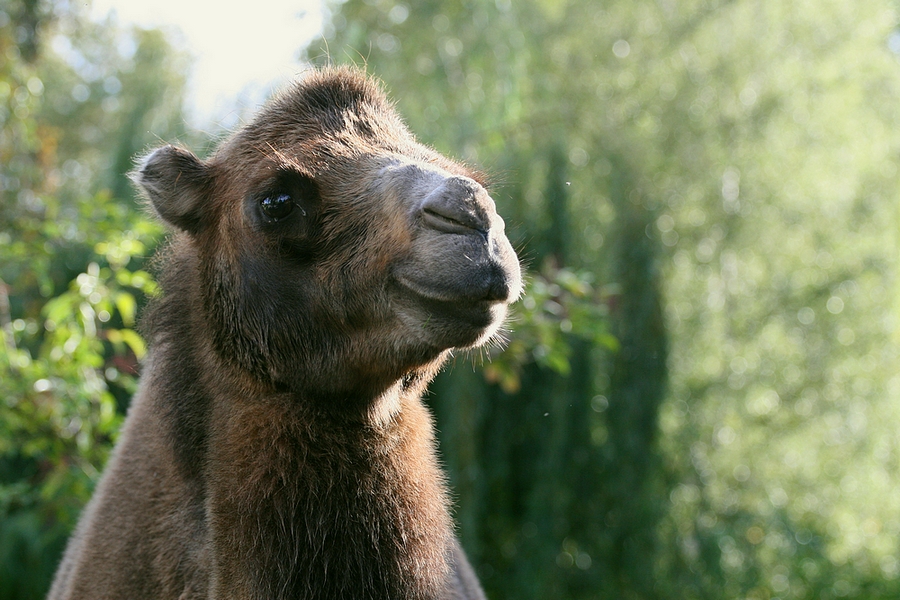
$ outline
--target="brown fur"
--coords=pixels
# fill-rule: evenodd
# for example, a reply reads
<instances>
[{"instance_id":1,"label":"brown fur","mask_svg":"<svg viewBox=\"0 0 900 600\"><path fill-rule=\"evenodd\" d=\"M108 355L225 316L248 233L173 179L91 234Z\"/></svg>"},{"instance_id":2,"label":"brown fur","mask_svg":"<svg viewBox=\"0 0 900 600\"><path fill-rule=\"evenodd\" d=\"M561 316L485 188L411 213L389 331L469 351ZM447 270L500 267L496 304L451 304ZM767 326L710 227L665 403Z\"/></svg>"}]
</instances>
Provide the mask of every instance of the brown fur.
<instances>
[{"instance_id":1,"label":"brown fur","mask_svg":"<svg viewBox=\"0 0 900 600\"><path fill-rule=\"evenodd\" d=\"M268 104L255 120L224 143L207 162L173 146L156 150L135 176L156 212L176 229L160 279L165 293L144 319L151 348L140 387L109 465L68 547L49 595L51 599L231 598L418 599L483 597L453 532L446 489L437 461L430 417L419 396L451 348L477 345L492 335L521 288L519 268L492 203L473 172L416 143L373 82L352 69L315 72ZM294 210L275 219L264 208L271 199L288 196Z\"/></svg>"}]
</instances>

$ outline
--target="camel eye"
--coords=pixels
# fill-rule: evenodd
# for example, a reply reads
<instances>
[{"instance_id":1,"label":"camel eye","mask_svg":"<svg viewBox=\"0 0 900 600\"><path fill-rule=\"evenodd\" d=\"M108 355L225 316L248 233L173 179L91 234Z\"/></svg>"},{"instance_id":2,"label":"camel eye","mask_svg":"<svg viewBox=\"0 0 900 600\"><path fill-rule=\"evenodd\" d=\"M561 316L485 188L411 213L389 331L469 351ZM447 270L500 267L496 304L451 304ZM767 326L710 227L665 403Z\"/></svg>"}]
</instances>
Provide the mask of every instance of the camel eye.
<instances>
[{"instance_id":1,"label":"camel eye","mask_svg":"<svg viewBox=\"0 0 900 600\"><path fill-rule=\"evenodd\" d=\"M268 217L277 221L285 218L293 211L294 205L294 201L290 195L282 193L271 196L267 196L260 201L260 206L263 213Z\"/></svg>"}]
</instances>

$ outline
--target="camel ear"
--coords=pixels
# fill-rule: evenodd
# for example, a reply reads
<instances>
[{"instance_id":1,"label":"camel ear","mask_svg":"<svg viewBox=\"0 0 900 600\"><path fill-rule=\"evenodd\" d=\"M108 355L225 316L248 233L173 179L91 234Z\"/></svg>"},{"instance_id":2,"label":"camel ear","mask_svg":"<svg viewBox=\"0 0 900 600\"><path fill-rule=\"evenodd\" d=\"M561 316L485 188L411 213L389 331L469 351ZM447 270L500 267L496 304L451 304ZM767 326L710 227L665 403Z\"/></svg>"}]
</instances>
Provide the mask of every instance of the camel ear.
<instances>
[{"instance_id":1,"label":"camel ear","mask_svg":"<svg viewBox=\"0 0 900 600\"><path fill-rule=\"evenodd\" d=\"M142 190L159 216L166 222L191 234L197 234L204 225L205 215L202 209L210 188L211 180L208 167L189 151L169 145L156 149L144 159L133 175L134 180Z\"/></svg>"}]
</instances>

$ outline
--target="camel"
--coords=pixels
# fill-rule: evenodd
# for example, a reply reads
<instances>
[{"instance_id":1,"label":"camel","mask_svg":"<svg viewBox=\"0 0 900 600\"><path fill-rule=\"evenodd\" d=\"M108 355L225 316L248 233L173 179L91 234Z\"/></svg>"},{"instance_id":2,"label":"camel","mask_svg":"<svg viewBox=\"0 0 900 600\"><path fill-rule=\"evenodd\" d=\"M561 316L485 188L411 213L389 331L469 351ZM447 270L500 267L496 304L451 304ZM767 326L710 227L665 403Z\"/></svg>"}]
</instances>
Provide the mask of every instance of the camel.
<instances>
[{"instance_id":1,"label":"camel","mask_svg":"<svg viewBox=\"0 0 900 600\"><path fill-rule=\"evenodd\" d=\"M415 141L376 82L355 68L334 67L312 71L268 102L254 119L222 142L207 160L171 144L154 150L137 168L133 177L149 205L173 232L160 258L161 297L153 301L141 321L150 349L121 436L67 547L48 597L52 599L473 599L485 596L454 532L445 477L438 463L431 417L420 396L453 350L478 346L495 337L522 286L519 264L481 174Z\"/></svg>"}]
</instances>

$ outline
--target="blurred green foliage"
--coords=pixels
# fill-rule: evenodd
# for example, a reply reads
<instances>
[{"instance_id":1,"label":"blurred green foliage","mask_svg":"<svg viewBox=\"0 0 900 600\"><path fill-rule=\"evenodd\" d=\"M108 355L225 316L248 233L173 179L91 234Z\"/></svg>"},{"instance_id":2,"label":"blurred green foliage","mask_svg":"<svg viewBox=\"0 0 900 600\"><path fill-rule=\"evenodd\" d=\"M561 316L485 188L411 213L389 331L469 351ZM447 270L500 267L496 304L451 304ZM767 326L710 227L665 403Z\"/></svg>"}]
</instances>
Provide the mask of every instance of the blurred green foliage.
<instances>
[{"instance_id":1,"label":"blurred green foliage","mask_svg":"<svg viewBox=\"0 0 900 600\"><path fill-rule=\"evenodd\" d=\"M145 348L134 328L138 306L155 293L155 282L144 266L162 230L146 219L123 190L133 155L151 141L144 131L168 132L178 123L183 84L176 56L160 31L119 32L113 25L88 23L70 5L23 1L6 2L0 9L0 230L0 536L0 598L42 598L64 544L102 468L122 420ZM110 133L124 130L124 137Z\"/></svg>"},{"instance_id":2,"label":"blurred green foliage","mask_svg":"<svg viewBox=\"0 0 900 600\"><path fill-rule=\"evenodd\" d=\"M529 271L525 297L515 306L505 346L454 359L430 395L458 504L459 532L491 598L742 598L757 599L900 598L900 445L894 432L900 417L897 281L900 120L900 13L891 2L731 0L572 2L482 0L406 3L390 0L350 0L330 5L323 42L305 51L314 63L356 62L383 79L414 133L441 151L484 166L494 183L492 193ZM146 264L161 233L134 204L126 176L135 155L156 140L192 142L180 122L186 60L159 31L122 31L113 22L89 23L74 4L11 0L0 8L0 416L0 598L41 598L69 532L115 439L145 348L133 326L140 307L156 290Z\"/></svg>"}]
</instances>

